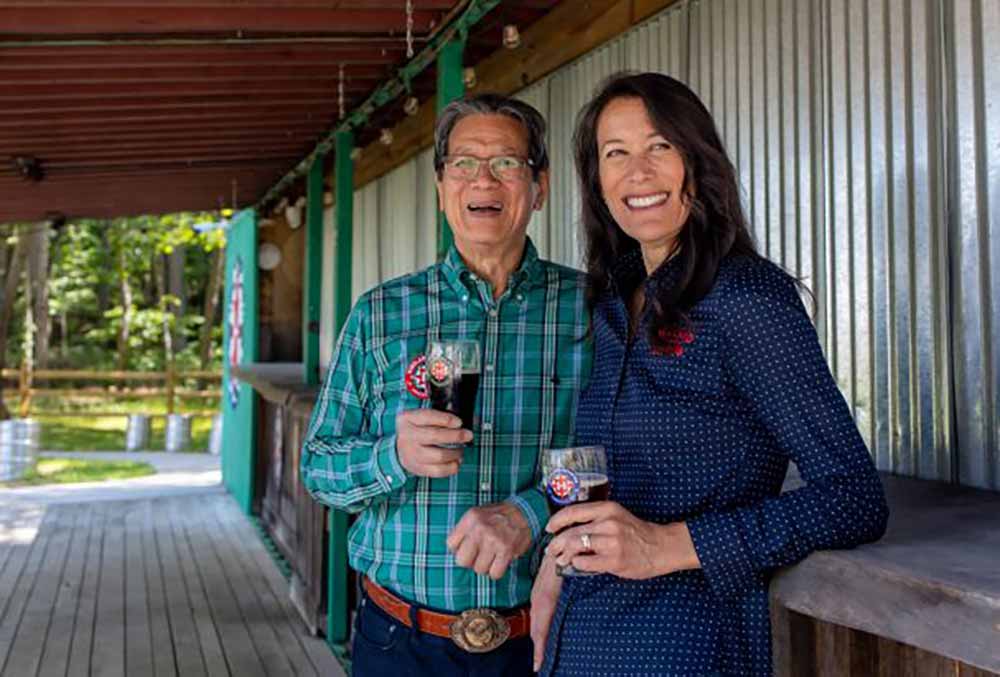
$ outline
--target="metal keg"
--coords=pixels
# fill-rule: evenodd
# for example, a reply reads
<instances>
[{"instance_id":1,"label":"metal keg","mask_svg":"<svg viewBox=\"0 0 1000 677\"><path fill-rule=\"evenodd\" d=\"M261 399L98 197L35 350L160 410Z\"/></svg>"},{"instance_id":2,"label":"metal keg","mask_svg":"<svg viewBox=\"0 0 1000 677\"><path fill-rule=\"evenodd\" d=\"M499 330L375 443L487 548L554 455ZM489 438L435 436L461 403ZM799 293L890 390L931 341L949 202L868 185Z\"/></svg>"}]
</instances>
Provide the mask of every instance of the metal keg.
<instances>
[{"instance_id":1,"label":"metal keg","mask_svg":"<svg viewBox=\"0 0 1000 677\"><path fill-rule=\"evenodd\" d=\"M131 452L149 449L150 445L150 416L145 414L129 414L127 421L127 426L125 436L125 446L126 450Z\"/></svg>"},{"instance_id":2,"label":"metal keg","mask_svg":"<svg viewBox=\"0 0 1000 677\"><path fill-rule=\"evenodd\" d=\"M176 452L189 449L191 444L191 414L168 414L166 418L165 445L165 451L170 452Z\"/></svg>"},{"instance_id":3,"label":"metal keg","mask_svg":"<svg viewBox=\"0 0 1000 677\"><path fill-rule=\"evenodd\" d=\"M8 481L18 478L15 474L15 458L17 457L16 430L16 421L12 419L0 421L0 481Z\"/></svg>"},{"instance_id":4,"label":"metal keg","mask_svg":"<svg viewBox=\"0 0 1000 677\"><path fill-rule=\"evenodd\" d=\"M208 452L213 455L220 455L222 447L222 422L223 418L222 414L215 414L212 418L210 433L209 437Z\"/></svg>"},{"instance_id":5,"label":"metal keg","mask_svg":"<svg viewBox=\"0 0 1000 677\"><path fill-rule=\"evenodd\" d=\"M18 452L15 474L18 478L23 476L29 469L33 467L37 459L40 446L40 437L41 429L39 421L32 419L16 419L16 445Z\"/></svg>"}]
</instances>

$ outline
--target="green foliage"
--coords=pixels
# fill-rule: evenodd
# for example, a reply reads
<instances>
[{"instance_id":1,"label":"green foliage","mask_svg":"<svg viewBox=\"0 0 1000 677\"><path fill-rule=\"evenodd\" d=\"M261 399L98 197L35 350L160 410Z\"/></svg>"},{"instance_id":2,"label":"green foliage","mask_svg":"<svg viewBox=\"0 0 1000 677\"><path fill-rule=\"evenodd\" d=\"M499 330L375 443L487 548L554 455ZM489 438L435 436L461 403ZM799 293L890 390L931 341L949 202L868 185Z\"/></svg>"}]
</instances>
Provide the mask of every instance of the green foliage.
<instances>
[{"instance_id":1,"label":"green foliage","mask_svg":"<svg viewBox=\"0 0 1000 677\"><path fill-rule=\"evenodd\" d=\"M199 368L198 336L205 319L202 315L214 251L225 248L225 230L221 228L200 233L194 229L195 224L220 221L218 212L201 212L102 220L76 220L50 235L49 309L51 321L50 368L114 369L118 367L118 338L127 310L129 325L127 369L163 370L167 359L164 341L164 325L172 329L177 340L174 356L179 367ZM23 288L16 299L9 330L7 365L16 365L22 361L25 311ZM164 277L164 257L184 247L184 297L160 292L169 288ZM212 367L221 365L221 309L213 321ZM126 309L121 279L127 279L132 298ZM8 240L16 235L18 228L9 231Z\"/></svg>"}]
</instances>

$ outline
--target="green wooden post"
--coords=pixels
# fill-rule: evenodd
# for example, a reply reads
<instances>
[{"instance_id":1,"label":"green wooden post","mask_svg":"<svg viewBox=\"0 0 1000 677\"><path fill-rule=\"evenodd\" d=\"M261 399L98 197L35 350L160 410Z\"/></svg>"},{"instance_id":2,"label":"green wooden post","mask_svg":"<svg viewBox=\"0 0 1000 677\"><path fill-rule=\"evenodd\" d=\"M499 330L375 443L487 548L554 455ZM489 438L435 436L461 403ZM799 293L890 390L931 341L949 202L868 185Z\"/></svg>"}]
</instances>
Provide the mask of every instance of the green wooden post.
<instances>
[{"instance_id":1,"label":"green wooden post","mask_svg":"<svg viewBox=\"0 0 1000 677\"><path fill-rule=\"evenodd\" d=\"M303 314L302 322L304 382L309 385L316 385L319 380L319 349L320 313L322 282L323 234L323 195L324 191L323 180L324 157L318 155L310 168L307 181L306 232L304 277Z\"/></svg>"},{"instance_id":2,"label":"green wooden post","mask_svg":"<svg viewBox=\"0 0 1000 677\"><path fill-rule=\"evenodd\" d=\"M353 135L348 131L337 131L335 139L335 198L336 256L334 286L334 334L339 336L349 314L352 298L353 202L353 162L351 158ZM343 644L348 640L350 611L348 603L347 513L330 509L329 517L327 641L332 644Z\"/></svg>"},{"instance_id":3,"label":"green wooden post","mask_svg":"<svg viewBox=\"0 0 1000 677\"><path fill-rule=\"evenodd\" d=\"M437 92L436 109L439 114L445 106L451 102L464 96L463 61L464 41L452 40L443 46L437 57ZM443 213L439 211L438 216L437 251L438 260L443 259L453 241L452 232Z\"/></svg>"},{"instance_id":4,"label":"green wooden post","mask_svg":"<svg viewBox=\"0 0 1000 677\"><path fill-rule=\"evenodd\" d=\"M257 395L251 386L234 379L230 371L231 360L238 360L238 364L252 363L258 359L258 302L257 217L254 210L245 210L236 216L227 235L224 319L224 346L222 407L223 411L222 472L224 484L246 515L252 513L254 495L257 421ZM233 344L237 339L239 343L239 350Z\"/></svg>"}]
</instances>

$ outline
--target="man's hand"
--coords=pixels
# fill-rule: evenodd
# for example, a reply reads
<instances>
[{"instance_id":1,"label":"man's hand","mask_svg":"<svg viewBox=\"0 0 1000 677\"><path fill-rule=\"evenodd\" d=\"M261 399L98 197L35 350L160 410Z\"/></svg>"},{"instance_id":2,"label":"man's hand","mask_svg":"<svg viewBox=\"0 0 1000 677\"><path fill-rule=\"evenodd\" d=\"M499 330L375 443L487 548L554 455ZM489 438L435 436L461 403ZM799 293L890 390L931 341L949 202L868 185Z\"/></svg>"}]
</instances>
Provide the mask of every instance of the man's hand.
<instances>
[{"instance_id":1,"label":"man's hand","mask_svg":"<svg viewBox=\"0 0 1000 677\"><path fill-rule=\"evenodd\" d=\"M403 412L396 417L396 447L399 460L404 469L416 476L434 478L448 477L457 473L463 458L464 448L447 448L440 446L448 444L460 445L470 442L473 437L472 431L461 429L461 419L455 415L430 409L412 409Z\"/></svg>"},{"instance_id":2,"label":"man's hand","mask_svg":"<svg viewBox=\"0 0 1000 677\"><path fill-rule=\"evenodd\" d=\"M466 512L447 539L447 548L455 554L456 562L459 566L470 568L480 575L488 574L494 581L502 578L511 562L527 552L532 542L530 526L521 512L514 504L498 503L471 508Z\"/></svg>"}]
</instances>

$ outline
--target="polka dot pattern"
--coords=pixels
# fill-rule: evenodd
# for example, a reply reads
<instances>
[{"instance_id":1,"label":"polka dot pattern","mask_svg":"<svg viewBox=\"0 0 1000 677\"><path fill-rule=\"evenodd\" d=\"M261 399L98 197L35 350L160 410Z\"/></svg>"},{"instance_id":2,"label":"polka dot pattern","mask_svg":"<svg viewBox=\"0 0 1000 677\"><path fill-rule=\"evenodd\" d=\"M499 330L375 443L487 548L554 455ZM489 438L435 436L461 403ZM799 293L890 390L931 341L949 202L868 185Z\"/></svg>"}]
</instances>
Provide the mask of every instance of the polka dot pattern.
<instances>
[{"instance_id":1,"label":"polka dot pattern","mask_svg":"<svg viewBox=\"0 0 1000 677\"><path fill-rule=\"evenodd\" d=\"M792 564L818 549L851 547L881 537L888 514L881 483L845 401L831 375L794 281L773 263L740 259L724 261L713 289L689 314L694 340L681 342L682 351L652 350L643 325L629 343L627 310L620 297L641 282L648 293L678 275L670 264L645 280L640 257L628 256L616 272L613 288L594 310L595 356L593 377L581 400L577 426L578 444L602 444L608 449L611 496L640 518L659 523L687 521L703 569L633 582L608 575L566 580L550 631L543 674L563 676L644 675L771 675L771 645L767 588L772 570ZM797 463L805 487L779 495L789 461Z\"/></svg>"}]
</instances>

